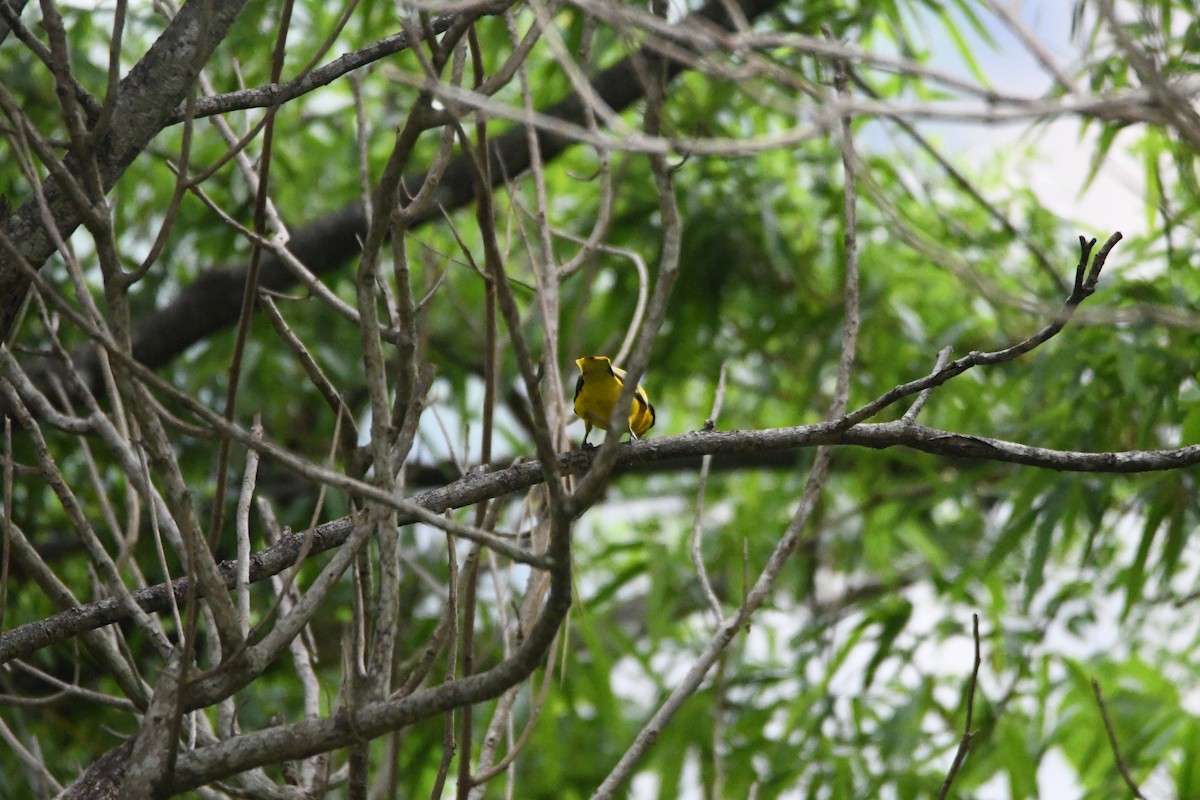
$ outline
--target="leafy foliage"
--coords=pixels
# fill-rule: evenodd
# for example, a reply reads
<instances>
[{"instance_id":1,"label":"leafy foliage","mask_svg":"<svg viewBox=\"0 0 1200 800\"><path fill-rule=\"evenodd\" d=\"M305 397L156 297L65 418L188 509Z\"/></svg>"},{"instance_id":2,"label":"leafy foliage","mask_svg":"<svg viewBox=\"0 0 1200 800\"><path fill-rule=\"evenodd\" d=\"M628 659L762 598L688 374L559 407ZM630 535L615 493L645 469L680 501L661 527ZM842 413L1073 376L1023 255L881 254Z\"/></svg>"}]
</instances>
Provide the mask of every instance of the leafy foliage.
<instances>
[{"instance_id":1,"label":"leafy foliage","mask_svg":"<svg viewBox=\"0 0 1200 800\"><path fill-rule=\"evenodd\" d=\"M904 450L839 447L801 540L769 594L621 787L633 797L937 797L962 736L967 700L974 701L971 747L950 797L1121 796L1130 792L1116 759L1150 795L1200 796L1197 633L1189 618L1200 566L1188 537L1198 524L1194 473L1184 469L1142 475L1073 473ZM658 410L656 438L703 429L724 375L718 430L779 429L824 421L834 395L846 310L845 174L828 56L801 36L829 35L866 56L853 63L853 98L931 111L978 99L931 68L952 62L958 81L1007 98L1007 83L981 57L1003 27L986 4L955 0L784 3L750 28L777 38L718 53L668 84L662 128L682 218L680 272L644 381ZM572 528L574 605L552 653L511 695L456 711L474 716L473 740L448 743L442 716L424 719L368 744L371 778L393 797L430 796L446 757L498 760L531 726L513 766L481 790L488 796L590 797L716 635L715 619L693 562L693 537L723 616L739 607L801 506L814 452L763 450L741 458L720 456L703 482L694 462L650 461L621 475ZM1195 143L1166 110L1132 120L1113 111L1082 118L1091 185L1108 175L1114 159L1135 157L1144 203L1090 300L1061 335L1014 362L964 373L931 393L918 421L939 430L1062 451L1166 450L1199 439ZM1104 236L1084 214L1065 219L1014 176L1031 155L1023 146L972 163L915 113L861 114L855 120L860 331L849 393L851 409L932 370L939 351L1000 350L1055 318L1074 275L1077 234ZM496 192L498 242L545 391L558 398L545 367L556 354L569 393L575 356L620 349L644 288L654 286L667 227L646 146L576 146ZM454 477L480 465L490 296L475 208L446 208L400 241L419 314L414 345L433 385L406 474ZM250 227L257 197L214 126L201 119L165 129L108 193L116 249L126 270L140 265L167 220L186 138L190 175L214 171L181 200L160 257L128 293L133 325L200 282L249 261L254 245L217 212ZM321 216L363 201L363 184L376 185L421 94L422 57L407 49L277 108L269 196L294 235ZM3 667L3 728L64 785L143 724L122 687L92 652L69 638ZM159 548L145 499L104 441L42 423L48 451L128 586L152 585L185 573L185 554ZM335 438L343 425L295 352L259 314L248 331L233 420L314 463L352 471ZM1077 2L1072 40L1083 65L1071 77L1098 99L1153 89L1121 35L1141 45L1162 83L1196 76L1197 25L1183 0L1161 0L1113 21ZM493 101L513 110L547 108L575 89L562 52L586 75L614 65L656 34L634 19L617 24L584 3L554 7L551 25ZM423 523L400 528L396 687L420 668L422 652L436 642L427 687L457 674L461 653L438 638L453 577L444 534ZM14 422L6 512L81 604L112 593L37 461L35 441ZM322 717L353 705L354 642L368 630L384 558L376 544L339 583L308 627ZM364 444L372 430L362 330L323 300L295 288L277 301L284 319L346 402ZM246 448L221 464L213 430L175 401L159 397L181 475L205 523L219 503L227 524L213 535L217 558L235 557L234 519ZM325 53L341 11L320 2L297 3L283 80L403 29L391 4L361 2ZM479 672L512 655L517 609L536 595L534 571L483 551L474 614L474 666ZM269 84L280 4L249 3L205 70L218 93ZM281 525L296 531L361 510L361 500L264 459L257 487ZM11 36L0 56L5 93L45 141L68 141L49 68ZM229 329L203 339L157 372L175 388L220 414L227 399L236 335ZM501 333L492 469L536 456L512 333ZM242 732L301 722L309 696L284 657L232 698ZM72 75L94 97L105 97L112 14L65 7ZM94 238L81 229L41 273L73 309L84 289L113 324ZM41 297L9 344L24 365L90 337ZM539 16L537 2L473 23L484 74L499 71ZM4 630L50 617L60 609L5 551ZM0 194L24 201L43 174L8 120ZM53 787L14 747L0 748L0 797L49 796ZM492 529L528 535L544 524L544 494L494 498ZM165 28L157 12L131 8L120 59L125 73ZM138 626L124 625L127 660L154 687L164 662ZM309 264L338 299L358 309L357 264ZM441 128L422 134L406 166L413 175L437 161ZM979 614L984 662L970 698L971 614ZM602 244L572 274L556 274L599 224ZM257 585L249 625L271 621L275 588ZM264 115L262 108L221 115L239 137ZM297 586L309 588L331 556L317 554L297 573ZM619 113L630 143L643 124L643 102ZM398 394L398 352L389 349L390 403ZM544 303L546 274L555 274L556 317ZM290 767L272 763L262 774L283 785ZM231 711L197 711L214 730ZM899 420L911 398L871 421ZM1091 682L1101 686L1115 750ZM491 118L492 140L517 123ZM183 620L160 616L172 642ZM270 546L256 516L254 550ZM878 60L896 56L910 68L883 69ZM329 773L348 781L339 750ZM216 636L205 618L196 647ZM462 106L462 137L477 135ZM470 507L453 518L483 525ZM232 488L217 498L217 471ZM35 31L38 9L21 17Z\"/></svg>"}]
</instances>

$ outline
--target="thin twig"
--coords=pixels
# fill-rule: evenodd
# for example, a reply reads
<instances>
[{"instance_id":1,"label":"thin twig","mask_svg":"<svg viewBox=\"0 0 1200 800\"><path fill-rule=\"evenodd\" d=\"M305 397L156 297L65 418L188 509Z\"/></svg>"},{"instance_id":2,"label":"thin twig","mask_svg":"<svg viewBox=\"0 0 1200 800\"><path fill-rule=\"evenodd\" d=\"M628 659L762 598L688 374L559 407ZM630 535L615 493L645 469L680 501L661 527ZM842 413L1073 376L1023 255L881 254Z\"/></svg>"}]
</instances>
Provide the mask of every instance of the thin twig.
<instances>
[{"instance_id":1,"label":"thin twig","mask_svg":"<svg viewBox=\"0 0 1200 800\"><path fill-rule=\"evenodd\" d=\"M295 673L302 692L304 719L316 719L321 713L321 686L316 670L316 647L311 627L306 627L302 635L293 639L289 646ZM300 765L300 783L314 796L318 796L315 791L320 776L328 766L328 754L322 754L303 760ZM255 497L257 509L263 524L267 544L274 545L283 535L269 502L264 496ZM271 580L271 588L280 598L280 609L283 614L289 614L299 596L299 590L293 585L284 586L284 580L275 575Z\"/></svg>"},{"instance_id":2,"label":"thin twig","mask_svg":"<svg viewBox=\"0 0 1200 800\"><path fill-rule=\"evenodd\" d=\"M1021 19L1017 8L1002 0L985 0L997 16L1022 43L1026 49L1065 91L1073 93L1079 91L1076 82L1066 70L1055 59L1053 55L1033 34Z\"/></svg>"},{"instance_id":3,"label":"thin twig","mask_svg":"<svg viewBox=\"0 0 1200 800\"><path fill-rule=\"evenodd\" d=\"M704 497L712 461L712 455L703 456L700 470L690 543L691 558L707 602L714 615L715 624L720 625L724 615L719 601L712 586L707 570L704 564L701 545L703 526ZM726 366L722 364L719 374L711 415L705 426L708 430L718 417L723 404L726 374Z\"/></svg>"},{"instance_id":4,"label":"thin twig","mask_svg":"<svg viewBox=\"0 0 1200 800\"><path fill-rule=\"evenodd\" d=\"M837 378L831 415L835 416L843 413L848 403L850 376L854 361L860 321L857 228L857 183L858 161L855 148L851 115L847 112L841 118L841 144L843 168L844 235L845 261L844 294L844 320ZM835 85L839 99L849 99L847 63L844 59L834 59ZM827 38L834 39L827 29Z\"/></svg>"},{"instance_id":5,"label":"thin twig","mask_svg":"<svg viewBox=\"0 0 1200 800\"><path fill-rule=\"evenodd\" d=\"M1122 755L1112 720L1108 712L1107 705L1098 681L1094 677L1091 682L1092 687L1117 768L1122 778L1134 797L1140 800L1147 800L1133 777Z\"/></svg>"},{"instance_id":6,"label":"thin twig","mask_svg":"<svg viewBox=\"0 0 1200 800\"><path fill-rule=\"evenodd\" d=\"M970 749L970 744L976 733L971 728L973 720L974 702L979 670L981 665L981 660L979 626L979 616L975 612L973 620L974 658L972 673L968 685L966 703L966 717L964 725L964 731L951 766L945 778L938 796L938 800L943 800L947 797L954 779L960 770Z\"/></svg>"},{"instance_id":7,"label":"thin twig","mask_svg":"<svg viewBox=\"0 0 1200 800\"><path fill-rule=\"evenodd\" d=\"M275 210L269 194L276 117L279 106L270 106L266 113L259 169L256 174L244 153L239 152L238 157L255 195L253 229L260 238L252 240L250 260L244 283L232 354L228 368L224 412L225 419L232 421L235 417L243 363L258 289L260 270L264 249L259 240L265 237L269 220L274 238L286 234L286 229ZM212 510L208 538L210 548L215 547L222 535L224 504L231 439L222 435L218 445L216 479L211 506ZM271 66L272 80L277 81L281 74L286 51L285 46L293 8L292 0L283 0ZM220 126L224 126L224 120L216 117L215 122Z\"/></svg>"},{"instance_id":8,"label":"thin twig","mask_svg":"<svg viewBox=\"0 0 1200 800\"><path fill-rule=\"evenodd\" d=\"M450 650L446 661L445 678L447 682L452 681L458 662L457 650L458 646L458 615L459 567L454 537L447 534L447 560L449 576L448 581L449 593L446 612ZM448 711L444 714L443 729L442 752L433 787L430 794L431 800L440 800L456 748L454 733L454 712Z\"/></svg>"},{"instance_id":9,"label":"thin twig","mask_svg":"<svg viewBox=\"0 0 1200 800\"><path fill-rule=\"evenodd\" d=\"M12 506L14 462L12 443L12 418L5 414L4 421L4 461L2 466L3 474L3 510L0 514L0 539L2 546L0 553L0 631L5 630L4 619L7 606L11 549L10 538Z\"/></svg>"},{"instance_id":10,"label":"thin twig","mask_svg":"<svg viewBox=\"0 0 1200 800\"><path fill-rule=\"evenodd\" d=\"M868 419L902 398L939 385L977 366L990 366L1011 361L1031 351L1059 333L1071 318L1080 303L1095 292L1100 273L1110 252L1123 237L1120 232L1114 232L1091 261L1090 271L1087 265L1097 240L1079 237L1081 253L1077 267L1073 290L1053 320L1032 336L1005 349L989 352L974 351L923 378L900 385L839 420L838 425L848 428Z\"/></svg>"},{"instance_id":11,"label":"thin twig","mask_svg":"<svg viewBox=\"0 0 1200 800\"><path fill-rule=\"evenodd\" d=\"M247 452L241 490L236 507L235 522L237 553L237 577L236 584L237 608L244 638L250 631L250 617L249 568L251 551L250 532L250 510L257 482L259 454L250 448ZM255 414L251 430L258 436L263 434L261 415Z\"/></svg>"},{"instance_id":12,"label":"thin twig","mask_svg":"<svg viewBox=\"0 0 1200 800\"><path fill-rule=\"evenodd\" d=\"M358 430L352 412L331 380L327 377L315 358L301 340L291 329L268 292L260 290L258 299L260 308L281 340L291 351L304 370L312 384L341 423L340 434L336 439L342 457L350 462L352 466L349 471L354 472L352 460L357 450Z\"/></svg>"},{"instance_id":13,"label":"thin twig","mask_svg":"<svg viewBox=\"0 0 1200 800\"><path fill-rule=\"evenodd\" d=\"M729 661L728 653L723 653L718 662L713 684L712 765L713 778L709 796L714 800L725 797L726 771L725 750L730 701L729 694L729 686L726 673Z\"/></svg>"},{"instance_id":14,"label":"thin twig","mask_svg":"<svg viewBox=\"0 0 1200 800\"><path fill-rule=\"evenodd\" d=\"M531 738L553 682L554 661L557 648L552 645L541 685L536 692L530 690L531 700L529 714L521 733L515 742L511 742L507 752L503 757L486 769L471 777L471 782L474 787L481 787L507 769L524 748Z\"/></svg>"},{"instance_id":15,"label":"thin twig","mask_svg":"<svg viewBox=\"0 0 1200 800\"><path fill-rule=\"evenodd\" d=\"M170 577L171 573L170 565L167 560L163 541L164 537L163 527L160 523L160 516L157 512L149 514L152 536L159 568L164 576ZM154 485L150 474L148 457L144 447L138 446L137 451L139 476L148 493L147 502L153 505L155 498L152 491ZM173 592L167 592L167 598L169 602L162 610L170 610L177 631L184 631L184 625L178 602L180 596ZM135 420L134 429L136 435L140 436ZM171 585L169 579L166 585Z\"/></svg>"},{"instance_id":16,"label":"thin twig","mask_svg":"<svg viewBox=\"0 0 1200 800\"><path fill-rule=\"evenodd\" d=\"M502 266L495 261L501 257L496 239L494 207L489 194L488 200L477 204L476 219L483 238L493 243L484 247L486 274L484 281L485 326L484 403L482 414L481 462L488 463L491 458L497 388L499 333L497 315L497 278L502 272ZM459 676L465 679L475 671L475 621L478 587L479 549L476 545L463 568L465 583L460 605L462 616L459 651ZM459 740L460 749L457 778L457 799L468 800L471 788L471 765L473 754L473 708L469 706L461 710ZM476 120L476 157L484 180L481 189L487 193L491 184L490 175L493 168L488 147L487 118L481 114ZM474 84L477 89L484 81L483 56L476 29L473 24L467 34ZM489 504L493 510L498 507L486 500L476 507L475 526L486 530L489 516ZM472 146L460 130L464 148Z\"/></svg>"},{"instance_id":17,"label":"thin twig","mask_svg":"<svg viewBox=\"0 0 1200 800\"><path fill-rule=\"evenodd\" d=\"M928 400L932 393L934 387L929 387L921 392L910 408L906 412L903 416L902 421L908 423L914 422L916 418ZM934 371L935 373L943 369L948 361L953 348L948 345L939 352L935 365Z\"/></svg>"},{"instance_id":18,"label":"thin twig","mask_svg":"<svg viewBox=\"0 0 1200 800\"><path fill-rule=\"evenodd\" d=\"M78 685L81 671L78 664L75 667L75 683L70 683L23 661L17 660L12 662L13 666L49 684L59 690L50 698L31 699L22 697L4 696L3 703L11 703L15 705L30 704L40 704L48 700L58 701L64 697L72 697L89 702L114 708L130 714L137 714L138 710L128 698L110 695Z\"/></svg>"}]
</instances>

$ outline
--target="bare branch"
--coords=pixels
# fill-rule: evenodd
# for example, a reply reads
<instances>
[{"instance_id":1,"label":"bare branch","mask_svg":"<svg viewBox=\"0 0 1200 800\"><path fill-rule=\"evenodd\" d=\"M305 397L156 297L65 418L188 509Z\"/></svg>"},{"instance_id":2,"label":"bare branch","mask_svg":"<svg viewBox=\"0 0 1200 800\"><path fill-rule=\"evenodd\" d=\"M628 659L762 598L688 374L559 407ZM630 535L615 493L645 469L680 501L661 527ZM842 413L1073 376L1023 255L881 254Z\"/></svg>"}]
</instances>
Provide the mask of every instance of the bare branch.
<instances>
[{"instance_id":1,"label":"bare branch","mask_svg":"<svg viewBox=\"0 0 1200 800\"><path fill-rule=\"evenodd\" d=\"M154 369L162 366L198 341L234 323L237 317L238 303L245 281L246 265L232 268L219 264L207 270L170 303L137 319L133 333L133 352L138 361ZM347 205L293 231L288 250L297 264L306 265L317 275L334 270L359 253L368 228L362 201ZM475 181L468 155L452 159L435 185L432 205L410 221L413 227L442 218L443 210L457 209L475 200ZM590 78L597 95L616 111L622 111L641 99L644 91L635 76L634 61L643 56L637 52ZM500 167L491 171L493 186L522 174L529 167L531 155L526 128L516 128L490 139L490 161ZM276 255L269 255L262 260L259 287L282 292L298 280ZM577 95L571 94L541 110L546 116L587 125L588 107ZM560 156L579 140L537 130L538 154L547 162ZM96 347L87 345L75 353L76 363L89 380L94 391L99 388ZM724 0L710 0L688 20L706 20L728 25ZM746 18L755 19L778 5L778 0L738 0ZM20 244L24 229L16 230L11 223L0 232L7 231L14 248L10 255L27 253ZM404 175L403 186L422 186L424 173ZM667 71L672 78L683 71L683 64L671 63ZM25 256L31 263L40 264L44 257ZM3 271L0 267L0 289L4 288Z\"/></svg>"},{"instance_id":2,"label":"bare branch","mask_svg":"<svg viewBox=\"0 0 1200 800\"><path fill-rule=\"evenodd\" d=\"M932 394L934 387L931 386L921 391L917 398L903 416L902 421L908 423L913 423ZM947 346L938 353L934 368L934 374L940 371L946 366L953 348Z\"/></svg>"},{"instance_id":3,"label":"bare branch","mask_svg":"<svg viewBox=\"0 0 1200 800\"><path fill-rule=\"evenodd\" d=\"M721 457L808 448L824 444L859 446L874 449L901 447L955 459L969 459L1018 464L1067 472L1125 474L1174 470L1200 464L1200 445L1161 450L1095 452L1052 450L999 439L952 432L899 422L862 424L841 432L834 423L754 431L696 432L635 442L619 447L616 466L631 466L714 455L718 464ZM114 598L88 604L43 620L0 632L0 663L23 656L52 643L125 618ZM410 501L432 513L469 506L488 498L500 497L542 483L542 465L532 462L493 472L474 472L451 484L414 496ZM317 554L343 545L353 527L348 517L323 524L307 532L284 537L278 544L251 557L250 582L260 581L293 565L307 537L311 537L310 553ZM145 610L156 612L170 608L168 586L163 584L132 593L135 601ZM586 473L596 453L589 451L576 451L558 456L558 468L563 476ZM506 541L503 548L493 542L497 551L544 569L552 565ZM184 599L190 579L184 577L170 584L178 600ZM228 588L233 586L233 562L222 562L219 570ZM401 515L398 525L412 524L419 518ZM462 537L462 530L451 530Z\"/></svg>"},{"instance_id":4,"label":"bare branch","mask_svg":"<svg viewBox=\"0 0 1200 800\"><path fill-rule=\"evenodd\" d=\"M975 695L979 671L981 666L981 658L979 624L979 618L977 613L972 615L973 623L974 658L972 671L967 688L966 711L966 718L964 724L964 731L951 766L948 771L938 795L938 800L945 800L957 775L966 759L975 732L971 729L973 718Z\"/></svg>"},{"instance_id":5,"label":"bare branch","mask_svg":"<svg viewBox=\"0 0 1200 800\"><path fill-rule=\"evenodd\" d=\"M250 531L250 508L256 487L259 457L257 452L252 449L247 452L242 483L236 510L237 567L235 577L235 588L237 599L237 607L243 637L249 636L250 628L249 564L251 554ZM262 435L261 417L256 413L251 431L258 436Z\"/></svg>"},{"instance_id":6,"label":"bare branch","mask_svg":"<svg viewBox=\"0 0 1200 800\"><path fill-rule=\"evenodd\" d=\"M197 100L194 116L198 118L221 115L234 111L279 106L327 85L340 78L380 60L413 47L408 31L403 31L341 56L326 64L286 83L273 83L220 95L216 95ZM443 33L459 21L464 13L473 17L502 13L508 2L474 3L471 9L461 12L436 16L429 20L429 28L438 34ZM171 123L185 120L187 110L180 104L171 115Z\"/></svg>"},{"instance_id":7,"label":"bare branch","mask_svg":"<svg viewBox=\"0 0 1200 800\"><path fill-rule=\"evenodd\" d=\"M703 592L714 617L715 624L719 625L724 616L720 603L713 588L706 568L704 564L701 546L703 527L704 497L712 462L712 455L706 455L702 459L693 518L690 547L691 558ZM719 375L710 418L706 422L706 430L712 429L723 405L725 388L726 370L723 364Z\"/></svg>"},{"instance_id":8,"label":"bare branch","mask_svg":"<svg viewBox=\"0 0 1200 800\"><path fill-rule=\"evenodd\" d=\"M1091 682L1092 688L1112 752L1116 766L1123 780L1133 796L1139 800L1147 800L1133 777L1122 755L1114 727L1098 680L1093 678Z\"/></svg>"},{"instance_id":9,"label":"bare branch","mask_svg":"<svg viewBox=\"0 0 1200 800\"><path fill-rule=\"evenodd\" d=\"M96 143L97 163L105 188L111 188L130 163L167 122L169 112L183 99L191 84L195 65L204 63L229 30L246 0L215 0L205 4L186 3L147 53L121 82L119 98L112 111L112 123L109 133ZM41 223L39 205L36 201L24 204L3 225L0 238L12 245L0 253L0 340L5 337L17 316L29 285L29 278L16 262L22 259L38 266L55 251L55 244ZM62 197L63 188L52 178L42 186L58 229L67 235L82 221L79 211Z\"/></svg>"},{"instance_id":10,"label":"bare branch","mask_svg":"<svg viewBox=\"0 0 1200 800\"><path fill-rule=\"evenodd\" d=\"M837 424L848 427L870 418L901 398L937 386L977 366L989 366L1008 362L1031 351L1059 333L1071 318L1080 303L1095 292L1100 273L1112 249L1122 238L1121 232L1114 232L1093 259L1089 271L1088 262L1097 240L1079 237L1081 253L1076 272L1074 288L1053 321L1028 338L1005 349L991 352L972 352L925 377L896 387L865 406L843 417Z\"/></svg>"}]
</instances>

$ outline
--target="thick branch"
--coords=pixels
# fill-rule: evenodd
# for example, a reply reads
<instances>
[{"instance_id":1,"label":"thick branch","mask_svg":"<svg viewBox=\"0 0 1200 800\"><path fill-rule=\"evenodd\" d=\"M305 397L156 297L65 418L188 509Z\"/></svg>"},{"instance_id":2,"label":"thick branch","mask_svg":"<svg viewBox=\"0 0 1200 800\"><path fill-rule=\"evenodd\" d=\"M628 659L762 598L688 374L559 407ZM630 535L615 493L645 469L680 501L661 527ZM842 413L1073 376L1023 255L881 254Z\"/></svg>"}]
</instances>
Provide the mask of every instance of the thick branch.
<instances>
[{"instance_id":1,"label":"thick branch","mask_svg":"<svg viewBox=\"0 0 1200 800\"><path fill-rule=\"evenodd\" d=\"M130 738L120 745L110 750L94 762L69 786L58 796L56 800L118 800L124 779L129 758L134 746L134 739Z\"/></svg>"},{"instance_id":2,"label":"thick branch","mask_svg":"<svg viewBox=\"0 0 1200 800\"><path fill-rule=\"evenodd\" d=\"M272 83L248 89L197 99L191 117L198 119L243 110L279 106L329 84L351 72L412 47L408 33L401 32L376 41L365 47L343 55L324 65L285 83ZM445 14L429 20L427 29L441 35L459 19L459 14ZM186 120L187 110L181 103L173 112L171 122L177 123ZM508 6L498 4L497 11Z\"/></svg>"},{"instance_id":3,"label":"thick branch","mask_svg":"<svg viewBox=\"0 0 1200 800\"><path fill-rule=\"evenodd\" d=\"M173 109L183 100L198 72L229 31L246 0L213 0L203 3L185 3L155 43L121 83L108 130L95 145L95 159L105 191L109 190L156 134L170 121ZM18 260L39 266L55 251L54 241L45 228L40 203L36 197L26 201L4 224L0 238L13 246L0 248L0 340L6 337L22 306L31 281ZM81 214L55 179L47 179L42 188L56 227L65 240L80 223ZM74 159L68 156L67 165L71 167Z\"/></svg>"},{"instance_id":4,"label":"thick branch","mask_svg":"<svg viewBox=\"0 0 1200 800\"><path fill-rule=\"evenodd\" d=\"M903 447L945 457L1017 464L1067 472L1130 473L1172 470L1200 464L1200 445L1160 450L1091 453L1040 448L1003 440L939 430L903 422L861 424L841 432L834 423L755 431L724 431L696 432L622 445L617 456L618 468L714 455L718 466L723 457L794 451L824 444L861 446L877 449ZM0 664L91 629L126 619L117 601L108 598L0 633ZM542 482L543 471L539 462L531 462L494 472L472 474L446 486L414 496L411 501L435 512L463 507L523 490ZM250 578L253 583L273 576L294 563L307 535L312 537L310 556L342 545L353 527L348 517L323 524L309 532L284 537L278 544L251 557ZM147 612L165 611L171 606L167 585L158 585L133 593L134 598ZM578 450L558 456L560 474L575 475L588 471L595 452ZM180 602L188 590L188 578L179 579L171 585ZM220 565L227 587L233 587L234 569L232 561ZM412 519L401 517L400 524L411 524Z\"/></svg>"},{"instance_id":5,"label":"thick branch","mask_svg":"<svg viewBox=\"0 0 1200 800\"><path fill-rule=\"evenodd\" d=\"M543 660L570 606L570 573L568 557L562 557L551 571L552 578L550 596L522 645L513 655L490 669L455 681L419 690L407 696L344 709L335 715L257 731L180 755L176 766L172 791L178 793L253 767L318 754L376 737L439 714L493 698L526 679ZM564 530L555 533L565 542L568 533Z\"/></svg>"}]
</instances>

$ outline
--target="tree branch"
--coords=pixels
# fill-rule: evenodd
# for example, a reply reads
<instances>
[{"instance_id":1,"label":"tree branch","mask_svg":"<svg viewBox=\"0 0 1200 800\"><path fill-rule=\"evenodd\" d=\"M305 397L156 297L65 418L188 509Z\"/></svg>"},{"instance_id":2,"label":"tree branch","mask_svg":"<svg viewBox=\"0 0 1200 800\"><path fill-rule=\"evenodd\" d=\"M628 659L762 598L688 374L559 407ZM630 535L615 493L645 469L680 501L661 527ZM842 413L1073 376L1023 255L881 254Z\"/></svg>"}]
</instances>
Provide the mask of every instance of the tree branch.
<instances>
[{"instance_id":1,"label":"tree branch","mask_svg":"<svg viewBox=\"0 0 1200 800\"><path fill-rule=\"evenodd\" d=\"M158 369L196 343L234 323L244 283L247 266L214 265L164 307L141 316L134 324L132 336L134 358L152 369ZM317 275L331 273L360 252L360 242L366 238L367 226L363 202L353 202L293 232L287 248ZM470 155L462 155L449 162L425 213L412 217L412 228L442 218L443 213L468 205L476 199ZM646 55L641 50L598 73L591 81L595 94L617 113L643 98L644 88L636 76L635 63ZM528 131L520 125L490 140L491 184L496 187L528 170L531 161ZM273 291L284 291L295 285L296 279L278 258L264 253L260 267L259 287ZM587 103L575 92L540 112L547 116L581 125L587 122ZM102 389L96 346L86 344L74 353L75 364L87 377L89 386L97 393ZM541 159L547 163L563 153L576 141L544 130L538 130L537 143ZM702 20L731 28L725 8L726 0L711 0L679 25ZM751 21L779 4L780 0L738 0L741 12ZM425 172L404 176L404 186L423 186ZM685 69L680 62L669 62L667 78L673 78ZM5 262L0 259L0 298L9 296L4 282ZM45 360L40 367L55 374L63 367ZM14 242L20 242L22 234L11 227L5 229ZM27 257L31 263L40 264L48 254Z\"/></svg>"},{"instance_id":2,"label":"tree branch","mask_svg":"<svg viewBox=\"0 0 1200 800\"><path fill-rule=\"evenodd\" d=\"M834 423L754 431L702 431L630 443L618 448L616 467L629 467L681 459L696 459L706 455L725 457L800 450L823 445L845 445L880 449L902 447L948 458L1019 464L1066 472L1125 474L1173 470L1200 464L1200 445L1158 450L1103 452L1062 451L991 438L940 430L902 422L862 424L841 432ZM117 600L105 599L0 633L0 664L91 629L127 619ZM499 471L471 474L448 485L413 496L410 501L436 513L512 494L543 482L541 463L529 462ZM346 540L353 526L349 516L319 525L312 530L283 537L277 544L252 556L250 564L250 582L262 581L294 564L307 536L313 538L307 553L314 555L338 547ZM133 593L133 599L146 611L156 612L170 609L170 590L181 603L187 591L189 578L181 578L170 585L160 584ZM579 475L589 470L595 451L578 450L558 455L558 468L563 475ZM234 586L234 563L228 560L219 566L227 587ZM416 519L400 515L399 525L412 524Z\"/></svg>"},{"instance_id":3,"label":"tree branch","mask_svg":"<svg viewBox=\"0 0 1200 800\"><path fill-rule=\"evenodd\" d=\"M1110 252L1123 237L1120 232L1114 232L1092 260L1091 255L1096 243L1095 239L1088 240L1079 235L1081 253L1072 291L1053 320L1032 336L1007 348L990 352L975 351L936 370L928 376L900 385L841 419L838 424L847 427L873 417L899 399L943 384L949 380L977 366L991 366L1011 361L1031 351L1059 333L1071 318L1082 301L1091 296L1096 290L1100 274Z\"/></svg>"},{"instance_id":4,"label":"tree branch","mask_svg":"<svg viewBox=\"0 0 1200 800\"><path fill-rule=\"evenodd\" d=\"M95 143L95 161L105 190L110 189L156 134L169 122L173 109L183 100L197 73L229 31L246 0L214 0L204 3L185 3L154 44L121 82L108 131ZM54 239L45 228L42 205L36 196L23 204L0 229L0 340L7 337L25 299L31 282L20 261L39 267L55 250ZM69 201L64 187L51 177L41 187L56 229L64 239L81 223L81 211ZM70 167L76 160L70 155L65 162Z\"/></svg>"},{"instance_id":5,"label":"tree branch","mask_svg":"<svg viewBox=\"0 0 1200 800\"><path fill-rule=\"evenodd\" d=\"M248 89L196 99L193 115L195 119L224 114L236 111L279 106L329 84L335 80L382 59L411 48L412 44L407 32L400 32L349 53L345 53L327 64L304 74L286 83L272 83ZM462 15L458 14L445 14L430 19L427 28L437 34L441 34L451 27ZM472 17L501 12L510 6L508 2L490 4L496 9L481 11L474 9L469 12ZM182 122L186 117L185 107L181 103L172 113L170 123Z\"/></svg>"},{"instance_id":6,"label":"tree branch","mask_svg":"<svg viewBox=\"0 0 1200 800\"><path fill-rule=\"evenodd\" d=\"M938 800L945 800L951 788L954 779L957 775L966 759L975 732L971 730L974 708L975 694L981 662L979 626L979 617L977 613L973 615L974 659L972 673L967 687L966 710L966 717L962 736L951 766L947 773L938 796Z\"/></svg>"},{"instance_id":7,"label":"tree branch","mask_svg":"<svg viewBox=\"0 0 1200 800\"><path fill-rule=\"evenodd\" d=\"M1093 678L1091 682L1093 690L1113 755L1116 767L1126 785L1137 800L1147 800L1134 779L1122 755L1111 718L1098 681Z\"/></svg>"}]
</instances>

